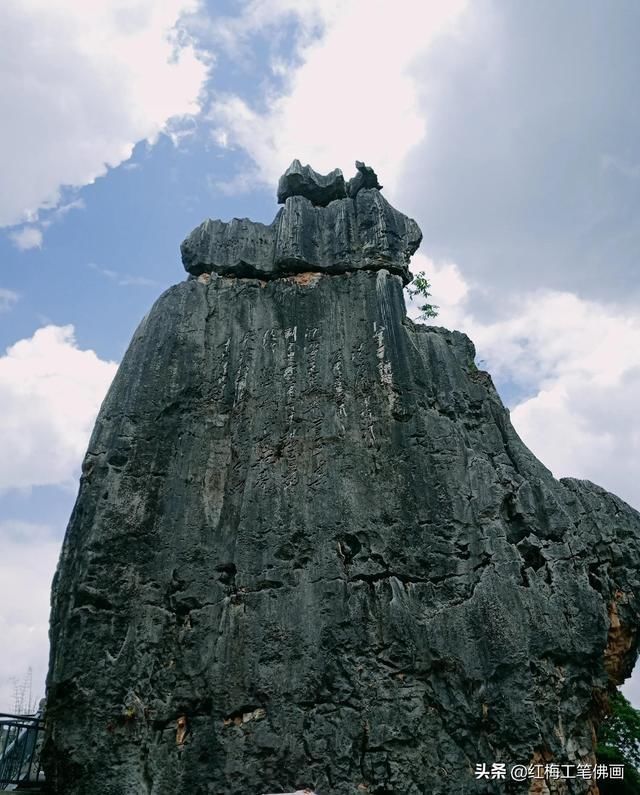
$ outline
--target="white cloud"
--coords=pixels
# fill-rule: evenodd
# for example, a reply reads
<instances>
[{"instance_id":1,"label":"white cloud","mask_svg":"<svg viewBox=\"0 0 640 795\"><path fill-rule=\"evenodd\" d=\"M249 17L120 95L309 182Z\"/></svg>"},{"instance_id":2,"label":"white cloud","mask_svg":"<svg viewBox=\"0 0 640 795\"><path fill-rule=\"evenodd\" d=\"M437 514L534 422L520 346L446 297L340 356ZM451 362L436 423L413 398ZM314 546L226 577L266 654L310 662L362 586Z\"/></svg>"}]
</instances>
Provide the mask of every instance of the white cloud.
<instances>
[{"instance_id":1,"label":"white cloud","mask_svg":"<svg viewBox=\"0 0 640 795\"><path fill-rule=\"evenodd\" d=\"M435 263L424 254L416 253L412 258L410 264L410 271L415 275L424 272L431 285L431 295L428 299L429 303L435 304L438 308L438 315L433 323L451 328L458 328L461 322L464 322L464 310L469 291L469 287L455 263ZM415 320L420 320L419 304L424 303L419 296L412 300L407 300L407 310L409 317Z\"/></svg>"},{"instance_id":2,"label":"white cloud","mask_svg":"<svg viewBox=\"0 0 640 795\"><path fill-rule=\"evenodd\" d=\"M75 342L73 326L59 326L49 325L37 330L31 338L21 340L10 347L0 359L0 437L3 441L3 454L0 460L0 489L23 488L39 485L69 484L74 482L99 407L117 367L116 363L100 360L92 350L81 350Z\"/></svg>"},{"instance_id":3,"label":"white cloud","mask_svg":"<svg viewBox=\"0 0 640 795\"><path fill-rule=\"evenodd\" d=\"M634 314L566 292L542 290L511 298L499 309L500 317L491 321L482 321L474 314L471 299L473 292L454 263L438 264L421 255L415 255L411 267L414 272L424 270L432 283L432 302L440 305L440 315L431 323L462 329L473 339L484 368L528 397L511 408L511 419L522 440L557 477L570 476L592 480L640 508L640 420L636 411L640 401L640 318ZM415 319L419 313L415 301L409 304L409 314Z\"/></svg>"},{"instance_id":4,"label":"white cloud","mask_svg":"<svg viewBox=\"0 0 640 795\"><path fill-rule=\"evenodd\" d=\"M425 52L438 34L455 21L466 4L461 0L444 3L436 1L419 3L403 0L392 3L351 0L339 3L318 1L304 3L295 11L306 32L296 56L300 65L290 67L285 93L267 97L267 110L255 109L239 96L218 97L211 110L215 140L229 142L246 150L254 162L257 177L272 185L295 156L318 170L327 171L339 165L349 176L356 158L370 162L380 174L383 183L392 190L407 153L425 136L426 121L419 105L417 82L411 71L413 62ZM295 5L285 0L264 1L250 5L252 10L239 30L228 22L225 31L228 40L235 40L253 26L259 26L268 16L270 23L292 13ZM310 35L320 20L325 28L319 40Z\"/></svg>"},{"instance_id":5,"label":"white cloud","mask_svg":"<svg viewBox=\"0 0 640 795\"><path fill-rule=\"evenodd\" d=\"M39 228L32 226L26 226L18 230L11 232L9 236L15 246L22 251L41 247L43 238L42 232Z\"/></svg>"},{"instance_id":6,"label":"white cloud","mask_svg":"<svg viewBox=\"0 0 640 795\"><path fill-rule=\"evenodd\" d=\"M33 686L32 695L35 700L43 696L47 664L49 604L51 580L56 566L61 544L48 526L4 519L0 524L0 547L2 551L0 558L0 596L3 602L3 608L0 612L0 634L5 652L0 657L0 711L12 711L14 706L14 685L23 682L29 668L33 669Z\"/></svg>"},{"instance_id":7,"label":"white cloud","mask_svg":"<svg viewBox=\"0 0 640 795\"><path fill-rule=\"evenodd\" d=\"M589 479L616 493L635 507L640 509L640 426L637 415L637 408L640 403L640 358L637 350L627 350L628 357L620 374L607 383L595 369L572 372L552 378L548 387L540 390L538 394L516 406L512 412L512 422L527 445L558 476L574 476ZM621 335L620 343L624 348L628 341Z\"/></svg>"},{"instance_id":8,"label":"white cloud","mask_svg":"<svg viewBox=\"0 0 640 795\"><path fill-rule=\"evenodd\" d=\"M14 305L19 299L19 295L15 291L8 289L4 288L0 288L0 313L8 311L12 309Z\"/></svg>"},{"instance_id":9,"label":"white cloud","mask_svg":"<svg viewBox=\"0 0 640 795\"><path fill-rule=\"evenodd\" d=\"M206 66L196 58L193 46L172 32L182 13L197 9L197 0L139 0L134 4L124 0L56 0L4 0L0 46L5 67L0 84L0 114L3 120L0 130L0 227L34 220L39 210L59 204L64 186L84 186L130 157L135 142L145 139L153 141L171 118L199 112L199 96L206 74Z\"/></svg>"}]
</instances>

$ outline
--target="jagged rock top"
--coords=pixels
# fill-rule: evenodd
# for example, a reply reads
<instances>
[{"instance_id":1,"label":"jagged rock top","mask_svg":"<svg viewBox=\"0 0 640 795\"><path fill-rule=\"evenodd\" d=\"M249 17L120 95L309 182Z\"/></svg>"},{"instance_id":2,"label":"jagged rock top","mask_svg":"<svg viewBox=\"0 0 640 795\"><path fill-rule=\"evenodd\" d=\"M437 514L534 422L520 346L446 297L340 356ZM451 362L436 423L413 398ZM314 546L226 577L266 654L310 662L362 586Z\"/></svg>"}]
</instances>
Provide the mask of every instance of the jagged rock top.
<instances>
[{"instance_id":1,"label":"jagged rock top","mask_svg":"<svg viewBox=\"0 0 640 795\"><path fill-rule=\"evenodd\" d=\"M373 168L366 166L364 162L356 161L355 165L358 172L355 177L350 180L347 185L347 195L354 199L360 189L369 189L373 188L378 190L382 190L383 186L379 184L377 176Z\"/></svg>"},{"instance_id":2,"label":"jagged rock top","mask_svg":"<svg viewBox=\"0 0 640 795\"><path fill-rule=\"evenodd\" d=\"M280 179L278 184L277 199L279 204L284 204L287 198L294 196L302 196L308 199L316 206L325 206L337 199L346 198L347 194L344 177L342 172L338 167L326 175L319 174L309 165L302 166L298 159L294 159Z\"/></svg>"},{"instance_id":3,"label":"jagged rock top","mask_svg":"<svg viewBox=\"0 0 640 795\"><path fill-rule=\"evenodd\" d=\"M339 168L323 176L295 159L280 180L278 188L278 201L284 204L271 224L267 225L246 219L234 219L229 222L207 219L182 242L181 250L184 267L194 278L204 273L270 279L307 271L342 273L358 270L387 270L402 277L405 284L411 280L407 262L421 243L422 233L417 223L392 207L380 193L381 187L374 169L356 160L357 175L346 184Z\"/></svg>"}]
</instances>

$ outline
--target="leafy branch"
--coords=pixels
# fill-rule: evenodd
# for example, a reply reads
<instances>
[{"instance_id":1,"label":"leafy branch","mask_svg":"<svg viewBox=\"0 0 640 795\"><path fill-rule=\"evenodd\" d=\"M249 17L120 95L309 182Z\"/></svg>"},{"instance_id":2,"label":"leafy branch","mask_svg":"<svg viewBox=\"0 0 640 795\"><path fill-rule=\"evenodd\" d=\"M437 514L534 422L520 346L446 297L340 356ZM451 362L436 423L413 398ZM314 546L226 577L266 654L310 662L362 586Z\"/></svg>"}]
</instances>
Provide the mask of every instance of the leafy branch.
<instances>
[{"instance_id":1,"label":"leafy branch","mask_svg":"<svg viewBox=\"0 0 640 795\"><path fill-rule=\"evenodd\" d=\"M431 303L427 300L431 297L430 289L431 285L424 272L419 272L414 278L413 282L406 288L409 295L412 299L419 297L426 301L419 307L422 319L435 318L438 314L438 306Z\"/></svg>"}]
</instances>

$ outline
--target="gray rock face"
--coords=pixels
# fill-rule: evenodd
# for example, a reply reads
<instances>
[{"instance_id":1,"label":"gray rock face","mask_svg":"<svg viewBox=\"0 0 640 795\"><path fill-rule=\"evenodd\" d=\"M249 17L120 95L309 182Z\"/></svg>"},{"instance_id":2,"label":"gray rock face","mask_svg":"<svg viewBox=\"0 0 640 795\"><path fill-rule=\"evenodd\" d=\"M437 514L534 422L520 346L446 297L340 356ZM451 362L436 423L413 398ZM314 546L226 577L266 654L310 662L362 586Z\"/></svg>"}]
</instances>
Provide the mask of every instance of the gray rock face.
<instances>
[{"instance_id":1,"label":"gray rock face","mask_svg":"<svg viewBox=\"0 0 640 795\"><path fill-rule=\"evenodd\" d=\"M335 169L327 175L321 175L313 170L309 165L302 166L299 160L295 159L280 179L277 194L278 203L283 204L287 198L294 196L302 196L308 199L316 206L325 206L332 201L346 197L346 187L341 169Z\"/></svg>"},{"instance_id":2,"label":"gray rock face","mask_svg":"<svg viewBox=\"0 0 640 795\"><path fill-rule=\"evenodd\" d=\"M474 778L476 762L593 764L594 734L610 685L630 674L636 656L640 603L640 515L622 501L587 481L556 480L519 440L487 373L476 370L471 340L461 333L417 325L406 319L400 275L359 269L336 276L319 272L273 279L201 276L174 286L161 296L135 335L97 419L53 588L46 752L46 776L58 795L176 795L255 795L308 788L321 795L431 795L545 792L532 783L498 785ZM574 779L569 787L550 780L550 792L593 793L592 781ZM329 212L294 196L286 201L311 213Z\"/></svg>"},{"instance_id":3,"label":"gray rock face","mask_svg":"<svg viewBox=\"0 0 640 795\"><path fill-rule=\"evenodd\" d=\"M356 166L358 173L355 177L350 180L347 186L347 195L353 199L361 189L369 189L374 188L380 190L384 187L379 184L377 176L375 172L372 168L367 166L361 161L356 161Z\"/></svg>"},{"instance_id":4,"label":"gray rock face","mask_svg":"<svg viewBox=\"0 0 640 795\"><path fill-rule=\"evenodd\" d=\"M181 245L184 268L193 276L208 273L268 279L301 272L316 271L336 274L357 270L385 270L400 275L406 284L411 278L408 268L409 259L421 242L422 234L416 222L394 209L371 183L372 179L368 173L361 186L353 193L353 197L333 200L326 206L316 206L310 198L311 190L306 191L306 195L289 195L272 224L266 225L245 219L234 219L229 223L209 219L194 230ZM333 176L321 177L305 166L314 176L309 178L310 184L316 179L328 180ZM290 179L299 173L288 171L282 179Z\"/></svg>"}]
</instances>

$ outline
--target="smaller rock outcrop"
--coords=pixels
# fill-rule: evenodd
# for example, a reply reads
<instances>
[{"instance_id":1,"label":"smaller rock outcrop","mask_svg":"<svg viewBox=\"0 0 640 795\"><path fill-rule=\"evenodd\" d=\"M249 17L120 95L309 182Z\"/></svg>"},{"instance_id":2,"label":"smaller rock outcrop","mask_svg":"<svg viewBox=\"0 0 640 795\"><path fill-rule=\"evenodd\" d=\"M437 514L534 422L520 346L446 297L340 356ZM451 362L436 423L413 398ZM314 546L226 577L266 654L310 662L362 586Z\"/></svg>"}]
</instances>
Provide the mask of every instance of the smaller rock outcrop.
<instances>
[{"instance_id":1,"label":"smaller rock outcrop","mask_svg":"<svg viewBox=\"0 0 640 795\"><path fill-rule=\"evenodd\" d=\"M278 186L277 199L279 204L284 204L287 198L295 196L301 196L310 200L314 206L325 206L335 199L341 199L347 196L344 177L342 172L338 167L326 175L321 175L308 165L302 166L298 159L294 159L290 166L280 178Z\"/></svg>"},{"instance_id":2,"label":"smaller rock outcrop","mask_svg":"<svg viewBox=\"0 0 640 795\"><path fill-rule=\"evenodd\" d=\"M330 273L384 269L401 276L406 285L411 279L407 263L421 242L422 234L417 223L392 207L381 194L377 177L373 169L357 161L358 175L349 182L349 197L345 193L344 179L339 168L325 176L317 174L310 166L303 166L295 159L281 179L277 198L285 203L269 226L246 219L234 219L229 222L209 219L194 230L181 245L183 265L194 278L206 273L268 279L310 271ZM330 201L328 196L337 195L341 190L344 196Z\"/></svg>"},{"instance_id":3,"label":"smaller rock outcrop","mask_svg":"<svg viewBox=\"0 0 640 795\"><path fill-rule=\"evenodd\" d=\"M357 175L348 182L347 187L347 195L351 198L355 198L358 192L362 189L372 189L382 190L383 186L379 184L377 176L373 168L366 166L364 162L357 160L355 164L358 171Z\"/></svg>"}]
</instances>

